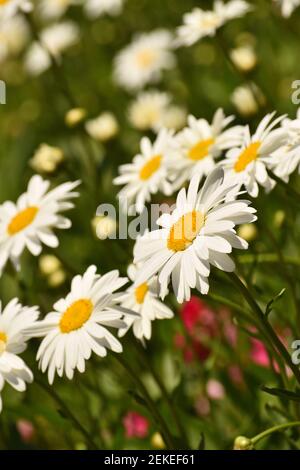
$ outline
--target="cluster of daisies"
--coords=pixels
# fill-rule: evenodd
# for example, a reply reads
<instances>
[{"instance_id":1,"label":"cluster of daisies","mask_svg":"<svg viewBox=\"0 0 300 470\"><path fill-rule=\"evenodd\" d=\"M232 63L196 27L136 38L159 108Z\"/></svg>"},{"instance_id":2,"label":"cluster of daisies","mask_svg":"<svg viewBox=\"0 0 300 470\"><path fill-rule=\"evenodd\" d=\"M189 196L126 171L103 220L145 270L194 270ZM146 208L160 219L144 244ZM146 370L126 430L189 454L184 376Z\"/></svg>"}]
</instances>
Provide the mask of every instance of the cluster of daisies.
<instances>
[{"instance_id":1,"label":"cluster of daisies","mask_svg":"<svg viewBox=\"0 0 300 470\"><path fill-rule=\"evenodd\" d=\"M191 298L191 289L197 289L202 295L208 293L210 271L212 266L228 272L233 271L235 266L230 254L234 248L247 250L247 242L237 235L235 226L256 221L255 210L247 199L239 199L240 194L248 192L250 196L257 197L260 185L268 191L274 186L270 171L286 181L300 163L300 117L294 120L267 114L253 133L248 126L233 125L233 116L225 116L221 109L216 112L211 122L189 115L187 126L177 133L164 127L166 117L170 111L170 99L161 95L156 97L161 106L161 121L156 129L157 118L150 113L146 125L159 132L153 143L146 137L141 139L140 152L130 164L122 165L114 183L123 186L118 196L123 210L129 210L133 206L139 214L159 191L168 198L178 192L174 209L164 213L156 221L158 229L146 232L137 239L133 253L133 262L128 269L128 277L121 277L117 269L100 276L95 266L89 266L84 274L73 277L69 294L55 303L51 312L41 319L39 308L22 306L17 299L11 300L5 308L0 307L0 392L6 382L20 392L34 379L31 371L19 356L25 349L30 338L42 337L37 356L42 373L48 371L48 381L52 384L56 375L72 379L75 371L84 372L87 360L94 354L103 358L109 350L119 353L123 350L119 340L130 328L140 341L150 339L153 320L173 318L173 311L162 302L171 289L180 303ZM19 197L16 203L7 201L0 205L0 273L9 261L20 270L20 257L26 248L35 256L41 255L43 245L55 249L60 243L55 231L70 228L72 222L61 213L74 207L79 181L67 182L51 189L49 182L37 175L31 178L26 192ZM166 30L159 30L140 35L115 58L115 80L130 91L142 88L148 83L159 80L163 71L175 66L174 46L192 44L205 36L211 36L229 20L242 16L252 8L244 0L231 0L227 3L217 0L210 12L197 8L184 16L184 24L176 31L176 37ZM63 50L76 42L79 37L79 28L71 21L52 24L41 32L40 41L32 44L26 56L26 67L32 74L39 74L51 66L51 55L59 59ZM33 8L30 0L1 0L0 5L0 29L9 31L8 22L15 21L15 27L26 29L23 17L16 16L21 12L28 12ZM83 7L89 17L97 17L104 13L115 15L121 12L123 0L86 0ZM47 19L58 19L73 5L82 4L81 0L44 0L38 6L40 14ZM6 55L6 49L0 46L0 59ZM131 107L131 115L136 117L137 107ZM286 15L288 2L282 2ZM116 336L111 333L111 328L118 330Z\"/></svg>"}]
</instances>

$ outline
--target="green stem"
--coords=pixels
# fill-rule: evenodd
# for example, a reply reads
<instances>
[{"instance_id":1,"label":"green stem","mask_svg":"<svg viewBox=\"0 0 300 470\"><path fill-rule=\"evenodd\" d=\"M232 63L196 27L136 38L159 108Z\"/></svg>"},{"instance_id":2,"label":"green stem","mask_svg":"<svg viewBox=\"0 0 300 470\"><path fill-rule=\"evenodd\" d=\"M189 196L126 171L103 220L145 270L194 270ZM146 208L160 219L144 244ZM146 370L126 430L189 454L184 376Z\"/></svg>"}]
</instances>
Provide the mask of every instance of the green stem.
<instances>
[{"instance_id":1,"label":"green stem","mask_svg":"<svg viewBox=\"0 0 300 470\"><path fill-rule=\"evenodd\" d=\"M292 362L291 357L289 353L274 331L267 318L257 303L245 284L243 283L235 273L229 273L229 275L232 280L241 292L243 296L251 308L257 320L260 324L262 329L266 336L270 341L278 352L279 352L287 366L292 370L295 377L299 385L300 383L300 371L296 365Z\"/></svg>"},{"instance_id":2,"label":"green stem","mask_svg":"<svg viewBox=\"0 0 300 470\"><path fill-rule=\"evenodd\" d=\"M300 203L300 193L293 188L272 172L271 170L267 169L268 175L275 181L283 188L284 188L287 194L299 205Z\"/></svg>"},{"instance_id":3,"label":"green stem","mask_svg":"<svg viewBox=\"0 0 300 470\"><path fill-rule=\"evenodd\" d=\"M99 448L94 441L92 436L90 436L89 432L84 428L75 416L70 410L65 403L55 391L54 389L46 384L41 380L35 377L35 383L39 385L59 406L63 412L66 417L70 419L78 430L84 437L87 443L91 449L95 450L99 449Z\"/></svg>"},{"instance_id":4,"label":"green stem","mask_svg":"<svg viewBox=\"0 0 300 470\"><path fill-rule=\"evenodd\" d=\"M114 354L114 357L122 366L131 377L140 391L144 400L149 410L156 422L160 428L164 439L169 449L175 449L176 447L173 441L173 438L164 419L161 415L157 409L155 404L149 394L146 388L141 380L125 359L120 355Z\"/></svg>"},{"instance_id":5,"label":"green stem","mask_svg":"<svg viewBox=\"0 0 300 470\"><path fill-rule=\"evenodd\" d=\"M139 347L136 341L134 343L138 353L142 355L144 359L144 363L151 373L156 382L159 387L164 398L168 405L179 432L182 440L187 449L188 447L188 439L184 428L182 424L173 401L164 384L161 378L153 366L151 362L147 356L145 351L143 347Z\"/></svg>"},{"instance_id":6,"label":"green stem","mask_svg":"<svg viewBox=\"0 0 300 470\"><path fill-rule=\"evenodd\" d=\"M300 421L295 421L293 422L280 424L272 427L266 430L252 438L251 439L253 445L256 445L259 441L275 432L281 431L290 428L299 426L300 428Z\"/></svg>"},{"instance_id":7,"label":"green stem","mask_svg":"<svg viewBox=\"0 0 300 470\"><path fill-rule=\"evenodd\" d=\"M238 259L241 264L251 264L255 262L260 263L278 263L280 262L279 257L277 253L262 253L258 254L247 254L238 256ZM283 261L284 259L285 264L300 266L300 259L290 256L283 256Z\"/></svg>"}]
</instances>

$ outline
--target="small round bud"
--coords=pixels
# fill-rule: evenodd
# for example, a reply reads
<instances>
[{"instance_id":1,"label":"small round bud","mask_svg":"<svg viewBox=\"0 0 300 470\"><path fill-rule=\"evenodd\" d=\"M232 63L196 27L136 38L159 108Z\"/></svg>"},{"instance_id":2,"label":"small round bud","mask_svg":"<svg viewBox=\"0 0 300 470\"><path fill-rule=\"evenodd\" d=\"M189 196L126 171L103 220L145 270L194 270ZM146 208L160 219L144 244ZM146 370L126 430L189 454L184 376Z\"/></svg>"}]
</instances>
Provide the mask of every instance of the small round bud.
<instances>
[{"instance_id":1,"label":"small round bud","mask_svg":"<svg viewBox=\"0 0 300 470\"><path fill-rule=\"evenodd\" d=\"M76 126L84 120L87 114L85 109L83 108L73 108L66 113L65 118L65 122L68 127L74 127Z\"/></svg>"},{"instance_id":2,"label":"small round bud","mask_svg":"<svg viewBox=\"0 0 300 470\"><path fill-rule=\"evenodd\" d=\"M50 287L54 288L58 287L64 283L66 279L66 274L64 270L62 269L58 269L58 270L51 274L48 278L48 283Z\"/></svg>"},{"instance_id":3,"label":"small round bud","mask_svg":"<svg viewBox=\"0 0 300 470\"><path fill-rule=\"evenodd\" d=\"M257 229L255 225L253 224L244 224L239 227L237 232L240 237L249 242L253 240L257 237Z\"/></svg>"},{"instance_id":4,"label":"small round bud","mask_svg":"<svg viewBox=\"0 0 300 470\"><path fill-rule=\"evenodd\" d=\"M253 449L253 445L252 440L244 436L239 436L235 439L234 444L234 450L251 450Z\"/></svg>"},{"instance_id":5,"label":"small round bud","mask_svg":"<svg viewBox=\"0 0 300 470\"><path fill-rule=\"evenodd\" d=\"M155 432L152 437L151 440L151 445L156 449L165 449L166 447L166 446L162 437L160 433L159 432Z\"/></svg>"},{"instance_id":6,"label":"small round bud","mask_svg":"<svg viewBox=\"0 0 300 470\"><path fill-rule=\"evenodd\" d=\"M94 119L90 120L86 124L86 131L93 139L104 142L109 140L113 138L118 133L119 127L118 123L115 117L112 113L108 112L101 113L101 115Z\"/></svg>"},{"instance_id":7,"label":"small round bud","mask_svg":"<svg viewBox=\"0 0 300 470\"><path fill-rule=\"evenodd\" d=\"M61 263L59 259L56 256L52 255L42 255L39 259L39 268L42 274L48 276L54 273L61 268Z\"/></svg>"}]
</instances>

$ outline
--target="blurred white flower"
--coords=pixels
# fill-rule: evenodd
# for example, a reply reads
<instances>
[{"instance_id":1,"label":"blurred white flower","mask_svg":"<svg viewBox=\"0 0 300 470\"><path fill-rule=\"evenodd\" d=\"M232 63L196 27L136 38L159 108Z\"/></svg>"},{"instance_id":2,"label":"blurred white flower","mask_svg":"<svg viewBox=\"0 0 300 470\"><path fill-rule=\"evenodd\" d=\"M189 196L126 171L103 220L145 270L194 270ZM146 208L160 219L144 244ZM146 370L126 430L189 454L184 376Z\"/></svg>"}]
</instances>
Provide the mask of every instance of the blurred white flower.
<instances>
[{"instance_id":1,"label":"blurred white flower","mask_svg":"<svg viewBox=\"0 0 300 470\"><path fill-rule=\"evenodd\" d=\"M34 42L27 52L25 59L25 67L30 74L35 75L41 74L51 66L51 59L49 55L49 51L56 59L60 60L62 54L65 50L78 42L80 32L78 27L73 21L67 21L52 25L43 30L40 35L41 41L40 43Z\"/></svg>"},{"instance_id":2,"label":"blurred white flower","mask_svg":"<svg viewBox=\"0 0 300 470\"><path fill-rule=\"evenodd\" d=\"M186 109L180 106L174 105L170 105L172 106L167 107L162 115L160 124L159 128L163 127L177 131L183 128L187 121L187 113Z\"/></svg>"},{"instance_id":3,"label":"blurred white flower","mask_svg":"<svg viewBox=\"0 0 300 470\"><path fill-rule=\"evenodd\" d=\"M226 117L222 109L218 109L215 113L211 125L206 119L197 119L193 116L188 116L188 126L176 135L176 140L178 147L178 152L170 155L167 159L167 164L169 167L171 181L174 183L174 188L178 189L184 182L190 180L195 173L201 178L209 173L215 166L215 159L220 156L222 151L239 145L242 141L242 136L243 126L235 126L225 129L234 120L233 116Z\"/></svg>"},{"instance_id":4,"label":"blurred white flower","mask_svg":"<svg viewBox=\"0 0 300 470\"><path fill-rule=\"evenodd\" d=\"M161 191L166 195L172 194L172 186L167 178L166 158L169 153L175 151L173 132L162 129L153 143L146 137L142 138L140 146L141 153L134 157L132 163L119 166L120 175L113 180L114 184L119 185L125 184L124 188L117 194L124 211L134 204L137 212L142 212L145 204L151 200L151 195Z\"/></svg>"},{"instance_id":5,"label":"blurred white flower","mask_svg":"<svg viewBox=\"0 0 300 470\"><path fill-rule=\"evenodd\" d=\"M42 173L50 173L54 172L59 164L63 161L64 157L63 151L60 148L47 145L48 144L41 144L34 154L32 159L30 160L30 164L33 169L37 172Z\"/></svg>"},{"instance_id":6,"label":"blurred white flower","mask_svg":"<svg viewBox=\"0 0 300 470\"><path fill-rule=\"evenodd\" d=\"M0 21L5 21L9 18L13 16L19 11L28 12L32 10L33 6L32 7L32 2L28 0L1 0L0 3Z\"/></svg>"},{"instance_id":7,"label":"blurred white flower","mask_svg":"<svg viewBox=\"0 0 300 470\"><path fill-rule=\"evenodd\" d=\"M115 66L114 75L117 83L127 89L133 91L142 88L148 83L156 82L160 79L162 70L172 68L175 64L175 55L171 52L172 42L172 34L166 30L161 29L146 33L136 36L133 41L118 54L115 59Z\"/></svg>"},{"instance_id":8,"label":"blurred white flower","mask_svg":"<svg viewBox=\"0 0 300 470\"><path fill-rule=\"evenodd\" d=\"M112 139L117 134L119 130L119 126L117 121L115 117L112 113L108 112L104 112L96 118L93 119L86 122L85 127L87 132L93 139L101 141L106 141Z\"/></svg>"},{"instance_id":9,"label":"blurred white flower","mask_svg":"<svg viewBox=\"0 0 300 470\"><path fill-rule=\"evenodd\" d=\"M18 355L26 349L27 345L26 343L29 337L24 335L24 330L29 324L33 324L37 319L39 315L39 311L37 307L23 307L19 302L17 298L10 301L3 310L0 301L0 414L2 409L2 405L1 392L6 382L16 390L22 392L26 390L26 382L31 383L33 380L33 374L22 359Z\"/></svg>"},{"instance_id":10,"label":"blurred white flower","mask_svg":"<svg viewBox=\"0 0 300 470\"><path fill-rule=\"evenodd\" d=\"M258 105L256 100L250 87L248 86L240 86L235 88L231 96L231 100L234 105L237 109L240 114L244 116L250 116L258 112Z\"/></svg>"},{"instance_id":11,"label":"blurred white flower","mask_svg":"<svg viewBox=\"0 0 300 470\"><path fill-rule=\"evenodd\" d=\"M226 157L221 163L227 171L233 178L238 183L245 186L249 194L253 197L257 197L259 192L259 185L263 186L266 191L270 191L274 184L267 172L266 168L270 163L270 155L283 145L287 137L287 131L282 128L273 129L284 119L284 115L273 119L276 112L272 112L264 117L257 128L255 133L251 136L249 125L245 127L243 142L240 147L231 149L227 152Z\"/></svg>"},{"instance_id":12,"label":"blurred white flower","mask_svg":"<svg viewBox=\"0 0 300 470\"><path fill-rule=\"evenodd\" d=\"M120 297L120 305L140 314L136 317L125 315L124 319L126 326L120 329L118 333L119 337L123 337L131 327L136 338L140 340L147 339L148 341L151 337L152 331L152 321L172 318L174 315L171 309L158 300L159 286L157 278L154 277L149 281L137 286L131 285ZM134 283L137 272L137 267L133 264L129 266L127 273L130 280Z\"/></svg>"},{"instance_id":13,"label":"blurred white flower","mask_svg":"<svg viewBox=\"0 0 300 470\"><path fill-rule=\"evenodd\" d=\"M4 21L0 21L0 62L4 61L8 57L11 55L15 55L22 51L29 38L29 31L28 26L24 18L20 15L17 15L10 18L8 18Z\"/></svg>"},{"instance_id":14,"label":"blurred white flower","mask_svg":"<svg viewBox=\"0 0 300 470\"><path fill-rule=\"evenodd\" d=\"M300 0L273 0L281 6L281 11L283 16L285 17L289 17L293 12L296 8L300 6Z\"/></svg>"},{"instance_id":15,"label":"blurred white flower","mask_svg":"<svg viewBox=\"0 0 300 470\"><path fill-rule=\"evenodd\" d=\"M7 201L0 205L0 272L1 272L9 258L18 266L19 258L26 247L34 256L38 256L42 250L42 243L52 248L58 247L59 243L57 236L53 232L53 228L68 229L71 225L71 221L67 218L63 217L59 212L71 209L75 205L69 200L76 197L78 193L72 190L79 185L79 181L64 183L49 191L50 182L42 179L39 175L35 175L30 180L28 186L27 191L19 197L16 204L10 201Z\"/></svg>"},{"instance_id":16,"label":"blurred white flower","mask_svg":"<svg viewBox=\"0 0 300 470\"><path fill-rule=\"evenodd\" d=\"M123 6L124 0L85 0L84 4L84 8L87 16L91 18L95 18L105 14L108 14L113 16L118 15L121 11Z\"/></svg>"},{"instance_id":17,"label":"blurred white flower","mask_svg":"<svg viewBox=\"0 0 300 470\"><path fill-rule=\"evenodd\" d=\"M163 299L168 291L168 285L171 278L174 292L179 303L190 299L191 289L195 288L203 294L207 294L209 287L208 279L211 265L228 272L235 270L235 264L227 254L232 252L232 248L246 249L249 244L237 236L234 228L238 224L256 221L255 208L249 207L250 201L240 200L234 200L239 192L239 185L235 184L228 178L224 177L224 169L216 168L207 178L201 190L199 190L199 176L195 175L191 180L188 190L182 188L177 197L176 207L171 214L164 214L155 222L163 228L144 234L136 243L134 254L134 262L141 266L136 277L135 288L157 275L160 286L160 295Z\"/></svg>"},{"instance_id":18,"label":"blurred white flower","mask_svg":"<svg viewBox=\"0 0 300 470\"><path fill-rule=\"evenodd\" d=\"M179 45L190 46L205 36L214 36L218 28L219 28L231 19L244 16L251 8L247 2L243 0L231 0L225 4L222 0L215 0L212 10L203 10L197 7L183 16L183 25L177 28L177 37L176 44Z\"/></svg>"},{"instance_id":19,"label":"blurred white flower","mask_svg":"<svg viewBox=\"0 0 300 470\"><path fill-rule=\"evenodd\" d=\"M106 357L108 348L117 353L122 352L122 346L106 327L121 328L125 323L121 320L125 310L117 305L119 294L114 293L128 281L126 277L119 277L119 272L115 270L101 276L96 273L96 266L90 266L82 276L78 275L73 278L69 294L55 303L52 310L43 320L27 327L26 332L32 336L44 337L37 354L37 359L42 372L48 371L48 380L52 385L56 372L61 377L65 374L71 380L76 369L81 373L85 371L85 361L91 357L92 352L101 357ZM130 314L130 311L126 310L126 314Z\"/></svg>"},{"instance_id":20,"label":"blurred white flower","mask_svg":"<svg viewBox=\"0 0 300 470\"><path fill-rule=\"evenodd\" d=\"M245 72L252 70L255 66L257 62L257 58L254 49L249 45L245 45L247 46L242 46L234 49L230 52L230 56L232 61L237 68Z\"/></svg>"},{"instance_id":21,"label":"blurred white flower","mask_svg":"<svg viewBox=\"0 0 300 470\"><path fill-rule=\"evenodd\" d=\"M300 174L300 108L298 108L296 119L292 120L287 118L282 121L281 125L287 134L287 138L285 144L273 153L270 158L269 166L277 176L281 178L286 182L288 182L290 176L298 167L298 171Z\"/></svg>"},{"instance_id":22,"label":"blurred white flower","mask_svg":"<svg viewBox=\"0 0 300 470\"><path fill-rule=\"evenodd\" d=\"M171 97L168 93L162 92L155 90L148 90L150 91L140 92L134 102L130 106L128 114L131 124L135 127L140 130L149 130L147 129L157 130L160 126L161 121L163 115L171 101Z\"/></svg>"},{"instance_id":23,"label":"blurred white flower","mask_svg":"<svg viewBox=\"0 0 300 470\"><path fill-rule=\"evenodd\" d=\"M76 4L77 4L82 0L41 0L39 4L39 12L43 19L56 19L62 17L71 5Z\"/></svg>"}]
</instances>

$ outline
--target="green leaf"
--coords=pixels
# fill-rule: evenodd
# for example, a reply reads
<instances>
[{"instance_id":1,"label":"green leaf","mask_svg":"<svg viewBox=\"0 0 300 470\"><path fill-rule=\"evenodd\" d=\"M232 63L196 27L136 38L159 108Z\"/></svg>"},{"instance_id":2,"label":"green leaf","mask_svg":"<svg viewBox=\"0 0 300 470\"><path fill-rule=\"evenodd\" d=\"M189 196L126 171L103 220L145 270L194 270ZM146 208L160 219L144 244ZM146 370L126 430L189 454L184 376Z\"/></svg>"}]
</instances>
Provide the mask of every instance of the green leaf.
<instances>
[{"instance_id":1,"label":"green leaf","mask_svg":"<svg viewBox=\"0 0 300 470\"><path fill-rule=\"evenodd\" d=\"M273 305L276 302L284 295L286 289L284 287L276 296L269 301L266 307L265 314L267 316L271 313Z\"/></svg>"},{"instance_id":2,"label":"green leaf","mask_svg":"<svg viewBox=\"0 0 300 470\"><path fill-rule=\"evenodd\" d=\"M298 393L283 389L277 388L269 388L264 386L260 388L267 393L274 396L278 396L292 401L300 402L300 395L299 391Z\"/></svg>"},{"instance_id":3,"label":"green leaf","mask_svg":"<svg viewBox=\"0 0 300 470\"><path fill-rule=\"evenodd\" d=\"M200 441L199 440L198 450L205 450L205 436L203 432L201 432Z\"/></svg>"}]
</instances>

